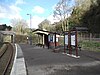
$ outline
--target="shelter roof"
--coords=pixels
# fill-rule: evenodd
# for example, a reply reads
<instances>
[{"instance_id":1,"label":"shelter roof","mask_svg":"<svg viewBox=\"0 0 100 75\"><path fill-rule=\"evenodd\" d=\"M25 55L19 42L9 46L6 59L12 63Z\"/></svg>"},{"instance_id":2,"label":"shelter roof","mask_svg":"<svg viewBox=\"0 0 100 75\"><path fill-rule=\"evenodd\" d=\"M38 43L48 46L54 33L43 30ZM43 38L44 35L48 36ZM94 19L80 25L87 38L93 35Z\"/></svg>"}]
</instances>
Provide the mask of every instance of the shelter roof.
<instances>
[{"instance_id":1,"label":"shelter roof","mask_svg":"<svg viewBox=\"0 0 100 75\"><path fill-rule=\"evenodd\" d=\"M11 31L0 31L1 34L6 35L15 35L15 32Z\"/></svg>"},{"instance_id":2,"label":"shelter roof","mask_svg":"<svg viewBox=\"0 0 100 75\"><path fill-rule=\"evenodd\" d=\"M72 29L76 29L78 31L88 31L88 28L86 27L75 27Z\"/></svg>"},{"instance_id":3,"label":"shelter roof","mask_svg":"<svg viewBox=\"0 0 100 75\"><path fill-rule=\"evenodd\" d=\"M46 35L51 34L55 34L60 35L60 33L56 32L46 31L48 30L46 30L37 29L33 31L34 33L42 35L45 34Z\"/></svg>"},{"instance_id":4,"label":"shelter roof","mask_svg":"<svg viewBox=\"0 0 100 75\"><path fill-rule=\"evenodd\" d=\"M39 34L43 34L47 35L51 32L45 30L37 29L33 31L34 33Z\"/></svg>"}]
</instances>

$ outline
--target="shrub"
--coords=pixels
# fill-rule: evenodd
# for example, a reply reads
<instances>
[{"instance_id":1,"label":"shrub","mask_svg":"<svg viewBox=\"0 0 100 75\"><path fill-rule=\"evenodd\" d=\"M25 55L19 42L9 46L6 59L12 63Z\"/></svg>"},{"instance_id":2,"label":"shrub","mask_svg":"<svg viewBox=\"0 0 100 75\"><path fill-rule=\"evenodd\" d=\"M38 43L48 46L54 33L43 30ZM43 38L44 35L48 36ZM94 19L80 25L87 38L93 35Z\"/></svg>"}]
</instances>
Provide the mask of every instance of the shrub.
<instances>
[{"instance_id":1,"label":"shrub","mask_svg":"<svg viewBox=\"0 0 100 75\"><path fill-rule=\"evenodd\" d=\"M90 41L81 41L80 40L79 45L84 49L95 51L100 51L100 42Z\"/></svg>"}]
</instances>

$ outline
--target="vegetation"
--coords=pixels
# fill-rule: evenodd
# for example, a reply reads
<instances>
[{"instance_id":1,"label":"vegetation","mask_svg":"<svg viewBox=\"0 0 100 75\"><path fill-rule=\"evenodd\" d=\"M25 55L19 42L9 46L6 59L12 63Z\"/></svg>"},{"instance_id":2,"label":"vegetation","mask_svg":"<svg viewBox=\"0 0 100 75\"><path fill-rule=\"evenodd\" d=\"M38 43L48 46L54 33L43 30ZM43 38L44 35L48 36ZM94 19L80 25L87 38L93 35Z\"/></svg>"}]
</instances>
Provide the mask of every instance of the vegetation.
<instances>
[{"instance_id":1,"label":"vegetation","mask_svg":"<svg viewBox=\"0 0 100 75\"><path fill-rule=\"evenodd\" d=\"M94 51L100 51L100 42L92 41L81 41L80 43L79 41L79 45L83 48L82 49Z\"/></svg>"},{"instance_id":2,"label":"vegetation","mask_svg":"<svg viewBox=\"0 0 100 75\"><path fill-rule=\"evenodd\" d=\"M50 31L59 31L59 32L68 30L73 29L73 27L79 26L86 27L90 30L88 31L93 34L94 33L100 33L100 24L99 26L100 22L99 20L100 18L100 10L99 12L100 8L100 0L75 0L75 5L73 6L74 5L70 6L70 4L71 0L60 0L56 5L54 9L54 18L59 19L60 21L51 25L49 21L47 20L45 20L39 24L39 28L41 28L41 25L43 30L43 28ZM68 18L68 14L70 13L70 15Z\"/></svg>"},{"instance_id":3,"label":"vegetation","mask_svg":"<svg viewBox=\"0 0 100 75\"><path fill-rule=\"evenodd\" d=\"M39 29L44 29L50 31L51 31L51 26L50 21L49 21L46 19L43 21L38 25Z\"/></svg>"},{"instance_id":4,"label":"vegetation","mask_svg":"<svg viewBox=\"0 0 100 75\"><path fill-rule=\"evenodd\" d=\"M68 22L67 17L68 19L68 14L71 13L72 9L72 6L70 6L70 1L73 1L71 0L61 0L56 4L54 12L54 18L61 20L61 27L62 29L60 30L67 31L68 29Z\"/></svg>"},{"instance_id":5,"label":"vegetation","mask_svg":"<svg viewBox=\"0 0 100 75\"><path fill-rule=\"evenodd\" d=\"M75 5L70 6L70 2L73 0L60 0L56 5L54 9L54 18L59 19L60 21L53 24L49 23L51 22L46 19L43 21L38 25L39 29L44 29L49 31L53 31L60 32L68 30L73 29L73 27L79 26L86 27L89 29L89 33L96 33L100 34L100 20L99 22L100 18L100 0L75 0ZM13 30L18 34L22 35L22 34L26 35L30 35L32 34L33 39L34 38L38 37L36 35L31 33L30 34L30 29L29 29L27 24L25 20L17 19L13 19L11 22L13 26ZM70 16L67 15L70 13Z\"/></svg>"},{"instance_id":6,"label":"vegetation","mask_svg":"<svg viewBox=\"0 0 100 75\"><path fill-rule=\"evenodd\" d=\"M90 32L93 33L100 33L100 24L99 26L100 22L99 19L100 21L100 0L94 0L94 3L93 0L91 0L92 2L92 3L89 10L88 9L82 17L82 20L81 21L84 26L88 27Z\"/></svg>"},{"instance_id":7,"label":"vegetation","mask_svg":"<svg viewBox=\"0 0 100 75\"><path fill-rule=\"evenodd\" d=\"M26 34L26 36L29 32L29 30L28 25L26 21L22 19L13 19L12 18L11 23L13 27L13 31L14 31L18 34Z\"/></svg>"},{"instance_id":8,"label":"vegetation","mask_svg":"<svg viewBox=\"0 0 100 75\"><path fill-rule=\"evenodd\" d=\"M6 24L2 24L1 26L0 24L0 31L6 31L7 30L9 31L13 28L11 26L7 26Z\"/></svg>"},{"instance_id":9,"label":"vegetation","mask_svg":"<svg viewBox=\"0 0 100 75\"><path fill-rule=\"evenodd\" d=\"M54 18L61 20L58 22L53 23L55 24L49 24L51 23L47 20L45 20L39 24L39 29L45 29L49 31L53 31L60 32L72 29L77 26L82 27L87 27L89 31L89 33L93 33L91 34L95 33L93 34L98 33L99 35L100 31L100 24L99 26L100 22L99 20L100 18L100 10L99 12L100 8L100 0L75 0L75 5L71 5L70 7L70 2L73 0L60 0L56 5L54 9ZM67 15L70 13L70 16Z\"/></svg>"}]
</instances>

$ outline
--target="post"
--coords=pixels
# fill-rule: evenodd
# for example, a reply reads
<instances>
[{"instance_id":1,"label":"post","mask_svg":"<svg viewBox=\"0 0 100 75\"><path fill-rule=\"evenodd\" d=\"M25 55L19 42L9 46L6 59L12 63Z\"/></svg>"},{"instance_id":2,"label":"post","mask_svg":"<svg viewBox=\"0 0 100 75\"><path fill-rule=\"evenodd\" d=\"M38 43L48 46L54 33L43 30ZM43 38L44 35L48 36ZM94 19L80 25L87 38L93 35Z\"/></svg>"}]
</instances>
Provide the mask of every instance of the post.
<instances>
[{"instance_id":1,"label":"post","mask_svg":"<svg viewBox=\"0 0 100 75\"><path fill-rule=\"evenodd\" d=\"M55 49L56 47L56 32L54 33L55 35Z\"/></svg>"},{"instance_id":2,"label":"post","mask_svg":"<svg viewBox=\"0 0 100 75\"><path fill-rule=\"evenodd\" d=\"M27 35L27 45L28 43L29 37Z\"/></svg>"},{"instance_id":3,"label":"post","mask_svg":"<svg viewBox=\"0 0 100 75\"><path fill-rule=\"evenodd\" d=\"M30 39L31 37L30 41L30 45L32 45L32 41L31 30L31 14L26 14L30 16Z\"/></svg>"},{"instance_id":4,"label":"post","mask_svg":"<svg viewBox=\"0 0 100 75\"><path fill-rule=\"evenodd\" d=\"M78 48L77 37L77 29L75 32L75 37L76 49L76 56L78 56Z\"/></svg>"},{"instance_id":5,"label":"post","mask_svg":"<svg viewBox=\"0 0 100 75\"><path fill-rule=\"evenodd\" d=\"M48 34L48 50L50 45L50 43L49 45L50 41L50 34Z\"/></svg>"},{"instance_id":6,"label":"post","mask_svg":"<svg viewBox=\"0 0 100 75\"><path fill-rule=\"evenodd\" d=\"M90 33L90 36L89 41L91 41L92 35L92 33Z\"/></svg>"},{"instance_id":7,"label":"post","mask_svg":"<svg viewBox=\"0 0 100 75\"><path fill-rule=\"evenodd\" d=\"M11 43L14 43L14 37L15 36L11 35Z\"/></svg>"},{"instance_id":8,"label":"post","mask_svg":"<svg viewBox=\"0 0 100 75\"><path fill-rule=\"evenodd\" d=\"M64 33L64 53L66 53L65 44L65 30Z\"/></svg>"},{"instance_id":9,"label":"post","mask_svg":"<svg viewBox=\"0 0 100 75\"><path fill-rule=\"evenodd\" d=\"M69 54L72 54L71 47L71 31L69 31L68 34L68 42Z\"/></svg>"},{"instance_id":10,"label":"post","mask_svg":"<svg viewBox=\"0 0 100 75\"><path fill-rule=\"evenodd\" d=\"M44 47L44 33L43 35L42 41L43 43L43 49Z\"/></svg>"},{"instance_id":11,"label":"post","mask_svg":"<svg viewBox=\"0 0 100 75\"><path fill-rule=\"evenodd\" d=\"M38 40L37 44L39 44L39 33L38 36Z\"/></svg>"}]
</instances>

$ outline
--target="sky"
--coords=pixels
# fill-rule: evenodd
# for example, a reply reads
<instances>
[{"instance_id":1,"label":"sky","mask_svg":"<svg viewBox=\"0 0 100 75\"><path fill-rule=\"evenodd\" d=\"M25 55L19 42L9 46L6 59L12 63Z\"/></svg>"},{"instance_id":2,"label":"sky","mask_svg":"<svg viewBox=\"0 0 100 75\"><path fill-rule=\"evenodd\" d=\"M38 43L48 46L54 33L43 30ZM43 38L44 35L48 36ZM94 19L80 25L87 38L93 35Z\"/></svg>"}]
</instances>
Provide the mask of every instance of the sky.
<instances>
[{"instance_id":1,"label":"sky","mask_svg":"<svg viewBox=\"0 0 100 75\"><path fill-rule=\"evenodd\" d=\"M4 24L11 25L11 20L14 19L23 19L27 21L29 27L34 28L38 28L38 24L40 23L45 19L47 19L51 21L51 23L55 23L54 22L59 20L54 20L53 16L54 6L60 1L58 0L0 0L0 24ZM30 23L29 25L30 22L30 15L26 15L28 14L31 14L31 23L32 23L30 27Z\"/></svg>"}]
</instances>

